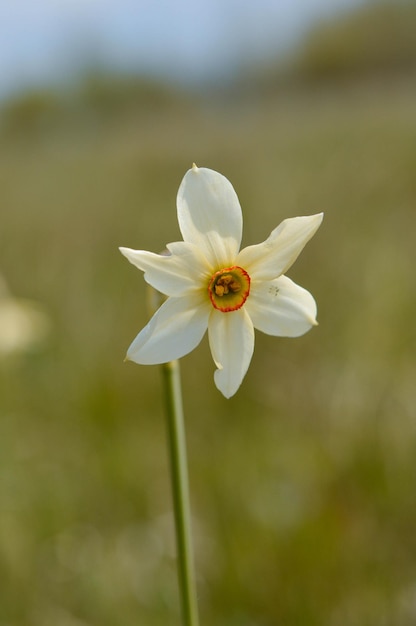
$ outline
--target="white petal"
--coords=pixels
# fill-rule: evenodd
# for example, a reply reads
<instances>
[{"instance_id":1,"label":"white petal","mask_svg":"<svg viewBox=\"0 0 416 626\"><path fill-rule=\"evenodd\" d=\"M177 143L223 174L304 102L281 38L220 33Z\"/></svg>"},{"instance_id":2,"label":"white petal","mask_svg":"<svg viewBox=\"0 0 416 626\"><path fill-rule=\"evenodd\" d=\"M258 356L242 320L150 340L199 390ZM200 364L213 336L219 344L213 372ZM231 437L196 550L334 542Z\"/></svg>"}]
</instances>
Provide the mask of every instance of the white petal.
<instances>
[{"instance_id":1,"label":"white petal","mask_svg":"<svg viewBox=\"0 0 416 626\"><path fill-rule=\"evenodd\" d=\"M245 306L251 318L255 328L269 335L295 337L302 335L308 331L313 325L317 325L316 318L317 307L313 296L307 291L284 275L272 281L267 281L253 284Z\"/></svg>"},{"instance_id":2,"label":"white petal","mask_svg":"<svg viewBox=\"0 0 416 626\"><path fill-rule=\"evenodd\" d=\"M250 364L254 348L254 331L252 322L244 306L235 312L223 313L214 309L210 317L208 327L210 348L215 363L218 368L214 375L215 384L227 399L238 390Z\"/></svg>"},{"instance_id":3,"label":"white petal","mask_svg":"<svg viewBox=\"0 0 416 626\"><path fill-rule=\"evenodd\" d=\"M259 280L271 280L283 274L294 262L306 244L314 234L322 222L323 213L314 215L285 219L263 243L247 247L240 252L234 264L244 267L252 278Z\"/></svg>"},{"instance_id":4,"label":"white petal","mask_svg":"<svg viewBox=\"0 0 416 626\"><path fill-rule=\"evenodd\" d=\"M213 270L195 245L183 242L169 243L167 247L171 254L165 255L155 254L151 252L120 247L122 254L134 265L145 272L145 280L156 289L166 295L179 297L188 294L206 284Z\"/></svg>"},{"instance_id":5,"label":"white petal","mask_svg":"<svg viewBox=\"0 0 416 626\"><path fill-rule=\"evenodd\" d=\"M158 310L147 325L138 335L129 347L126 358L140 364L154 364L163 363L180 358L190 352L200 343L207 328L209 315L212 309L211 304L198 294L179 298L169 298Z\"/></svg>"},{"instance_id":6,"label":"white petal","mask_svg":"<svg viewBox=\"0 0 416 626\"><path fill-rule=\"evenodd\" d=\"M234 189L229 181L222 175L212 170L195 166L185 174L178 192L177 201L178 220L181 232L185 241L195 244L214 265L216 270L233 264L241 243L242 229L242 214L238 198Z\"/></svg>"}]
</instances>

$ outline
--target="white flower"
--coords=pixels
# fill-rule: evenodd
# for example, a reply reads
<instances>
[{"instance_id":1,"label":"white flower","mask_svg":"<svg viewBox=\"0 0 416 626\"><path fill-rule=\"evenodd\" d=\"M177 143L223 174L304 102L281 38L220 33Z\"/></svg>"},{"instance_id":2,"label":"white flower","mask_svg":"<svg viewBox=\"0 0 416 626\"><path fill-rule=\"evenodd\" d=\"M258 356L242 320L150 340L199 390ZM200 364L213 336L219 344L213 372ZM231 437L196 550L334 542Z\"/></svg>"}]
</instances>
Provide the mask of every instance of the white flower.
<instances>
[{"instance_id":1,"label":"white flower","mask_svg":"<svg viewBox=\"0 0 416 626\"><path fill-rule=\"evenodd\" d=\"M4 279L0 274L0 358L27 351L35 347L45 339L49 329L49 319L46 314L39 305L32 301L13 297L10 293Z\"/></svg>"},{"instance_id":2,"label":"white flower","mask_svg":"<svg viewBox=\"0 0 416 626\"><path fill-rule=\"evenodd\" d=\"M263 243L247 247L239 252L242 233L242 214L238 198L232 185L225 177L215 171L194 166L186 174L179 188L177 199L177 210L179 225L184 241L167 244L169 255L159 255L147 251L119 248L130 262L144 272L145 280L156 289L166 295L167 299L128 348L127 359L140 364L157 364L180 358L194 349L201 341L207 329L211 352L217 368L214 377L217 388L228 398L237 391L247 371L254 350L254 328L270 335L292 337L300 336L316 324L316 304L311 294L284 275L322 222L323 214L285 219Z\"/></svg>"}]
</instances>

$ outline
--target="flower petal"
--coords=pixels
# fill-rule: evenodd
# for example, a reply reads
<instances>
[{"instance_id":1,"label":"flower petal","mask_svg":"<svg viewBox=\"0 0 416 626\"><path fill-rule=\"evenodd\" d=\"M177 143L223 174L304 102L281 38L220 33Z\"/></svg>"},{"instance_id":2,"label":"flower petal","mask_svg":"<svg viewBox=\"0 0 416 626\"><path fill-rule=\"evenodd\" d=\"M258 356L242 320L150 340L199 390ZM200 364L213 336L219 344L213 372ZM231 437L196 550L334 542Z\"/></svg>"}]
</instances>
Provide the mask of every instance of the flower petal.
<instances>
[{"instance_id":1,"label":"flower petal","mask_svg":"<svg viewBox=\"0 0 416 626\"><path fill-rule=\"evenodd\" d=\"M185 174L178 192L177 201L178 220L181 232L185 241L196 244L209 261L215 265L215 270L233 264L241 243L242 229L242 214L238 198L234 189L229 181L222 175L212 170L195 166Z\"/></svg>"},{"instance_id":2,"label":"flower petal","mask_svg":"<svg viewBox=\"0 0 416 626\"><path fill-rule=\"evenodd\" d=\"M214 375L215 384L227 399L236 393L246 373L251 360L254 348L254 331L252 322L244 307L236 311L225 313L215 310L211 313L208 326L210 349L217 368Z\"/></svg>"},{"instance_id":3,"label":"flower petal","mask_svg":"<svg viewBox=\"0 0 416 626\"><path fill-rule=\"evenodd\" d=\"M155 254L151 252L120 247L122 254L134 265L145 272L145 280L156 289L166 295L179 297L191 293L206 283L212 273L212 269L196 246L185 242L176 242L166 245L170 254L164 255Z\"/></svg>"},{"instance_id":4,"label":"flower petal","mask_svg":"<svg viewBox=\"0 0 416 626\"><path fill-rule=\"evenodd\" d=\"M252 284L250 295L246 302L245 306L255 328L269 335L292 337L300 336L307 332L313 325L317 325L316 318L317 307L314 298L308 291L301 287L285 276L281 276L273 281L268 281Z\"/></svg>"},{"instance_id":5,"label":"flower petal","mask_svg":"<svg viewBox=\"0 0 416 626\"><path fill-rule=\"evenodd\" d=\"M272 280L284 273L294 262L306 244L314 234L322 222L323 213L314 215L290 218L283 221L263 243L247 247L240 252L234 263L246 269L252 279L263 280Z\"/></svg>"},{"instance_id":6,"label":"flower petal","mask_svg":"<svg viewBox=\"0 0 416 626\"><path fill-rule=\"evenodd\" d=\"M156 364L163 363L180 358L194 349L201 341L208 325L208 317L213 307L201 295L193 295L176 298L169 298L158 310L147 325L138 335L132 343L128 350L126 359L141 364Z\"/></svg>"}]
</instances>

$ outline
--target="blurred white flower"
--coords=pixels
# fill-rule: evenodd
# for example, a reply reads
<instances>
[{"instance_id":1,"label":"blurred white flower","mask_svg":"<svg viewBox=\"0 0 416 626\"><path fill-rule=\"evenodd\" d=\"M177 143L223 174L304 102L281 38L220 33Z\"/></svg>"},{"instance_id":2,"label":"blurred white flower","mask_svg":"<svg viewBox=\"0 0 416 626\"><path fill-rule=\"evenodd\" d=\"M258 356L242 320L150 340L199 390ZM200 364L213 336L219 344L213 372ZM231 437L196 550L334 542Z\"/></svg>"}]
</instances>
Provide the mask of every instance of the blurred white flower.
<instances>
[{"instance_id":1,"label":"blurred white flower","mask_svg":"<svg viewBox=\"0 0 416 626\"><path fill-rule=\"evenodd\" d=\"M24 299L18 299L11 296L4 279L0 274L0 357L4 357L12 354L26 351L31 349L45 338L49 328L49 320L46 314L35 302Z\"/></svg>"},{"instance_id":2,"label":"blurred white flower","mask_svg":"<svg viewBox=\"0 0 416 626\"><path fill-rule=\"evenodd\" d=\"M210 348L217 370L214 376L216 385L225 397L230 397L237 391L247 371L254 350L254 328L271 335L293 337L300 336L316 324L316 304L311 294L284 275L322 222L323 214L287 219L280 224L263 243L247 247L239 252L242 234L242 214L238 198L230 182L220 174L207 168L198 168L194 165L186 174L179 188L177 199L178 221L184 241L168 244L169 255L160 255L145 251L119 248L129 261L145 273L145 281L168 297L149 322L132 343L126 358L142 365L162 363L184 356L197 346L208 328Z\"/></svg>"}]
</instances>

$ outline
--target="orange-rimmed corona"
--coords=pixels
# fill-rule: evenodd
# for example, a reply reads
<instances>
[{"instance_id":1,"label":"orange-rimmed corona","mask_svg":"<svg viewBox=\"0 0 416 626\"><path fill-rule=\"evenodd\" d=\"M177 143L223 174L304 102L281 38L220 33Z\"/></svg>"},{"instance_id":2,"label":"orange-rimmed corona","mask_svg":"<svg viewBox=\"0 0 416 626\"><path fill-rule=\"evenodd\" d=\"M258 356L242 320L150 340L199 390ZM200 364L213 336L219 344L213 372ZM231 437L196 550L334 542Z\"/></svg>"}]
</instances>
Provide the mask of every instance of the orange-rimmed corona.
<instances>
[{"instance_id":1,"label":"orange-rimmed corona","mask_svg":"<svg viewBox=\"0 0 416 626\"><path fill-rule=\"evenodd\" d=\"M209 297L213 306L218 310L225 313L235 311L239 309L243 306L249 295L250 291L250 276L244 269L238 266L233 266L228 268L224 268L216 272L211 279L208 288Z\"/></svg>"}]
</instances>

